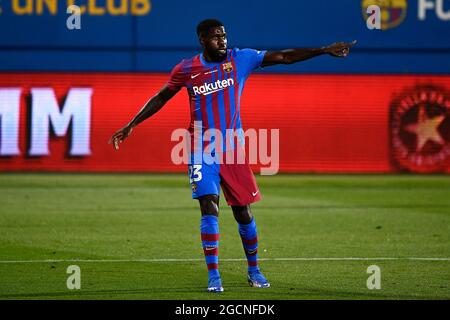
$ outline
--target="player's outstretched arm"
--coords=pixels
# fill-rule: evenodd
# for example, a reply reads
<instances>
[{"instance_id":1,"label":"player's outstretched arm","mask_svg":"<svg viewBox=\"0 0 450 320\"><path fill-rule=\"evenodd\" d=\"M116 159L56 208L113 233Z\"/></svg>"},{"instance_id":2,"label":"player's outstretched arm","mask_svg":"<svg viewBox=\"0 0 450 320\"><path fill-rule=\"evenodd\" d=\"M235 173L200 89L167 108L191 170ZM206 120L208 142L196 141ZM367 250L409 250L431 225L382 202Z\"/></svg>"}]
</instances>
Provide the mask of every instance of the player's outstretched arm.
<instances>
[{"instance_id":1,"label":"player's outstretched arm","mask_svg":"<svg viewBox=\"0 0 450 320\"><path fill-rule=\"evenodd\" d=\"M335 57L346 57L349 53L351 47L356 44L356 39L352 42L339 42L320 48L304 48L288 49L280 51L267 51L265 55L261 67L269 66L279 64L290 64L309 59L323 54L327 54L331 55Z\"/></svg>"},{"instance_id":2,"label":"player's outstretched arm","mask_svg":"<svg viewBox=\"0 0 450 320\"><path fill-rule=\"evenodd\" d=\"M171 90L166 85L154 96L147 102L128 124L114 133L110 139L108 143L113 145L116 150L119 149L119 143L122 143L131 133L134 127L145 120L150 117L161 109L178 91Z\"/></svg>"}]
</instances>

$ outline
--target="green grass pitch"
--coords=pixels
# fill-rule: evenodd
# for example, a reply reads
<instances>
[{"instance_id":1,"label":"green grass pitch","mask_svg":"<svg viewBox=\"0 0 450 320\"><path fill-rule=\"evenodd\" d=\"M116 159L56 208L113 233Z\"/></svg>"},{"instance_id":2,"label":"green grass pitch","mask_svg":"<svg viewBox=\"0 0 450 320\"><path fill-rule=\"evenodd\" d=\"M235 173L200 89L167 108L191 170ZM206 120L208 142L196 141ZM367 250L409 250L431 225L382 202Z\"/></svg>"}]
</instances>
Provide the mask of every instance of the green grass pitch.
<instances>
[{"instance_id":1,"label":"green grass pitch","mask_svg":"<svg viewBox=\"0 0 450 320\"><path fill-rule=\"evenodd\" d=\"M221 198L220 230L221 234L219 262L225 292L217 294L206 293L207 274L200 242L198 203L190 198L190 189L186 175L21 174L2 173L0 179L0 299L392 299L450 299L450 180L449 176L387 175L282 175L257 178L264 199L252 207L258 225L260 266L273 287L266 289L249 288L246 281L246 263L236 224L225 201ZM72 264L81 268L81 290L67 290L67 268ZM366 285L369 265L378 265L381 270L381 289L369 290ZM443 258L433 260L409 258Z\"/></svg>"}]
</instances>

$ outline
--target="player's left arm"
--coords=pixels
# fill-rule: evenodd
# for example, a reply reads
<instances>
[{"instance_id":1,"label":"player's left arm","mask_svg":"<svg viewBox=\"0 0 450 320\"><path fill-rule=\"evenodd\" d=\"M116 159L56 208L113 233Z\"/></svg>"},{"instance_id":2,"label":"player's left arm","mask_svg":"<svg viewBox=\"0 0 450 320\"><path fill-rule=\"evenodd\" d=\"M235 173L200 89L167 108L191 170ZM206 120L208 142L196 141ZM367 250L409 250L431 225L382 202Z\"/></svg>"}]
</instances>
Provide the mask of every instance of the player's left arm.
<instances>
[{"instance_id":1,"label":"player's left arm","mask_svg":"<svg viewBox=\"0 0 450 320\"><path fill-rule=\"evenodd\" d=\"M264 56L261 66L262 67L280 64L290 64L309 59L320 55L327 54L336 57L346 57L349 53L352 46L356 44L356 39L352 42L339 42L326 46L319 48L303 48L289 49L278 51L267 51Z\"/></svg>"}]
</instances>

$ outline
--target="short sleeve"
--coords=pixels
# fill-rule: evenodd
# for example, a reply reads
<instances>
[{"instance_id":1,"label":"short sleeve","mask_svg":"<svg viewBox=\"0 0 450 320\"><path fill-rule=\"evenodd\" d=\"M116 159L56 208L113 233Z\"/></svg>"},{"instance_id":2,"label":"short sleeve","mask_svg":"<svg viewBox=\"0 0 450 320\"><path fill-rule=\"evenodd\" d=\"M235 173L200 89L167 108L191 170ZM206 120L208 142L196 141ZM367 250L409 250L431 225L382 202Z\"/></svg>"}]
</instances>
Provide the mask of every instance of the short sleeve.
<instances>
[{"instance_id":1,"label":"short sleeve","mask_svg":"<svg viewBox=\"0 0 450 320\"><path fill-rule=\"evenodd\" d=\"M261 66L262 63L266 52L264 49L263 51L252 49L242 49L237 52L245 64L247 64L251 72L252 71L256 69Z\"/></svg>"},{"instance_id":2,"label":"short sleeve","mask_svg":"<svg viewBox=\"0 0 450 320\"><path fill-rule=\"evenodd\" d=\"M176 91L180 90L184 85L185 87L185 74L183 71L183 64L182 62L178 64L171 70L170 77L167 83L168 88L171 90Z\"/></svg>"}]
</instances>

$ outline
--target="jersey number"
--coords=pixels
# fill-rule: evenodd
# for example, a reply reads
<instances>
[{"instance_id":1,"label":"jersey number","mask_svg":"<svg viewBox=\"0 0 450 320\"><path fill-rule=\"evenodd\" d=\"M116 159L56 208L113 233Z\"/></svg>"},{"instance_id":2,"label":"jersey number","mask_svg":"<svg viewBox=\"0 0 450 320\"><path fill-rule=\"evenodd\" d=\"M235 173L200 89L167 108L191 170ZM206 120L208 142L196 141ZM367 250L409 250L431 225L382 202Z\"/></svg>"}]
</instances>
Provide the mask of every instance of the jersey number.
<instances>
[{"instance_id":1,"label":"jersey number","mask_svg":"<svg viewBox=\"0 0 450 320\"><path fill-rule=\"evenodd\" d=\"M189 171L190 184L191 183L196 182L201 180L202 178L202 174L200 170L201 170L202 165L200 164L198 165L189 165L188 169Z\"/></svg>"}]
</instances>

